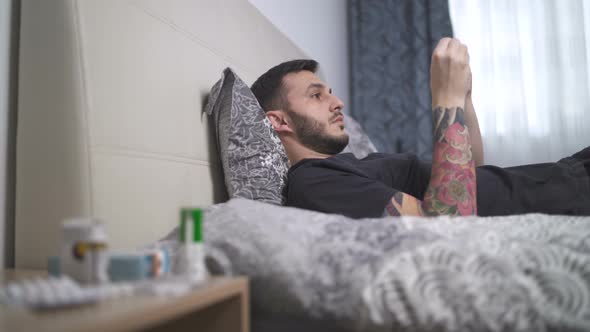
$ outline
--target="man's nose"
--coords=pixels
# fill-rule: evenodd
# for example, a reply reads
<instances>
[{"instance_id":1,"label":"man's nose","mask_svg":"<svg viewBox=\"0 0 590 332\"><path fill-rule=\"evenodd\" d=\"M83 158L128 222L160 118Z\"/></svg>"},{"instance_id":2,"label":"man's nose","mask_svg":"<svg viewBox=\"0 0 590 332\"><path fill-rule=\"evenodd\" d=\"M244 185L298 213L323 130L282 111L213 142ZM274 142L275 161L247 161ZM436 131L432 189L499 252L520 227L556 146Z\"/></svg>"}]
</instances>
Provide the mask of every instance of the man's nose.
<instances>
[{"instance_id":1,"label":"man's nose","mask_svg":"<svg viewBox=\"0 0 590 332\"><path fill-rule=\"evenodd\" d=\"M331 111L341 111L344 107L344 103L339 98L334 95L332 95L333 99L332 104Z\"/></svg>"}]
</instances>

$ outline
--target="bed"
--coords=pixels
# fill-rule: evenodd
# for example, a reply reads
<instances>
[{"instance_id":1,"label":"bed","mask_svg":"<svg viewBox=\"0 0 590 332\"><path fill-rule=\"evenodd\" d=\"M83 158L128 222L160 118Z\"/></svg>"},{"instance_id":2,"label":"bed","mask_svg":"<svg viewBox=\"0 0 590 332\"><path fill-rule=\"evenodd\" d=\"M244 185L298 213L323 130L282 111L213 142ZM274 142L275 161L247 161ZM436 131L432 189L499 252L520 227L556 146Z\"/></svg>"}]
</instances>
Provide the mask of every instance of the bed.
<instances>
[{"instance_id":1,"label":"bed","mask_svg":"<svg viewBox=\"0 0 590 332\"><path fill-rule=\"evenodd\" d=\"M497 331L590 330L590 221L588 217L529 215L492 218L393 218L360 220L284 207L267 201L238 198L228 180L230 174L224 165L227 151L220 147L219 124L212 99L229 73L238 74L246 86L267 69L284 60L307 57L246 0L200 1L113 0L24 1L22 5L19 75L19 102L17 139L16 266L20 268L43 268L48 255L58 254L60 223L73 216L96 216L106 224L110 246L116 249L152 245L175 249L179 206L206 207L205 240L216 272L246 274L252 278L253 330L378 330L443 331L474 330Z\"/></svg>"}]
</instances>

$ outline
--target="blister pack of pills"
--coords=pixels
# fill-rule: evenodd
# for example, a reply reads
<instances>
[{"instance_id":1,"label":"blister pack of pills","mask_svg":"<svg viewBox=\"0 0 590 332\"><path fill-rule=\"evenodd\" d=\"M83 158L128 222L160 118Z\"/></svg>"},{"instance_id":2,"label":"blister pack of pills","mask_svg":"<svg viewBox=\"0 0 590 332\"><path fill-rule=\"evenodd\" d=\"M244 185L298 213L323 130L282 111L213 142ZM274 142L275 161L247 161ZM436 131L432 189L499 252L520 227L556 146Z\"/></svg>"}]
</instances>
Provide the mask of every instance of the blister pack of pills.
<instances>
[{"instance_id":1,"label":"blister pack of pills","mask_svg":"<svg viewBox=\"0 0 590 332\"><path fill-rule=\"evenodd\" d=\"M96 302L100 300L132 295L134 292L134 286L127 284L110 284L82 287L70 278L66 276L56 278L38 278L9 283L0 289L0 302L22 306L35 309L48 309L79 305Z\"/></svg>"}]
</instances>

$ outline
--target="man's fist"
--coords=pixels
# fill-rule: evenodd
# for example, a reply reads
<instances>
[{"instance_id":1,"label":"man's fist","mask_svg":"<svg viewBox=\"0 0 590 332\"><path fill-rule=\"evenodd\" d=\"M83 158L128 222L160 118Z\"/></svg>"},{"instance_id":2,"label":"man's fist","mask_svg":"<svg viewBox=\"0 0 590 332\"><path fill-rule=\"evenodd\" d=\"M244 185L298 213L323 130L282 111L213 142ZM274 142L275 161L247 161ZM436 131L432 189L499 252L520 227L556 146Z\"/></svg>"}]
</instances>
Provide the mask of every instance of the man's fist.
<instances>
[{"instance_id":1,"label":"man's fist","mask_svg":"<svg viewBox=\"0 0 590 332\"><path fill-rule=\"evenodd\" d=\"M464 107L466 96L471 89L471 73L469 63L469 55L466 46L461 43L458 39L448 38L441 38L433 53L431 64L431 87L433 108L436 107Z\"/></svg>"}]
</instances>

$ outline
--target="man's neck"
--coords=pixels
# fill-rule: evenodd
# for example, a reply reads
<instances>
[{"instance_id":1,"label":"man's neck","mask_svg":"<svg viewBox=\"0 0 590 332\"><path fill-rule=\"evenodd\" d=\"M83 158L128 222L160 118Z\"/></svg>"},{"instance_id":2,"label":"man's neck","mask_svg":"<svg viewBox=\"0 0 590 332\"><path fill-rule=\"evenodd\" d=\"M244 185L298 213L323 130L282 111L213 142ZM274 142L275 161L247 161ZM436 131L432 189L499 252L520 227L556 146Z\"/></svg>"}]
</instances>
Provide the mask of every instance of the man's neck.
<instances>
[{"instance_id":1,"label":"man's neck","mask_svg":"<svg viewBox=\"0 0 590 332\"><path fill-rule=\"evenodd\" d=\"M286 153L290 163L290 165L294 165L300 161L304 159L323 159L331 157L332 155L320 153L316 151L310 149L296 141L286 139L288 140L282 140L285 148Z\"/></svg>"}]
</instances>

